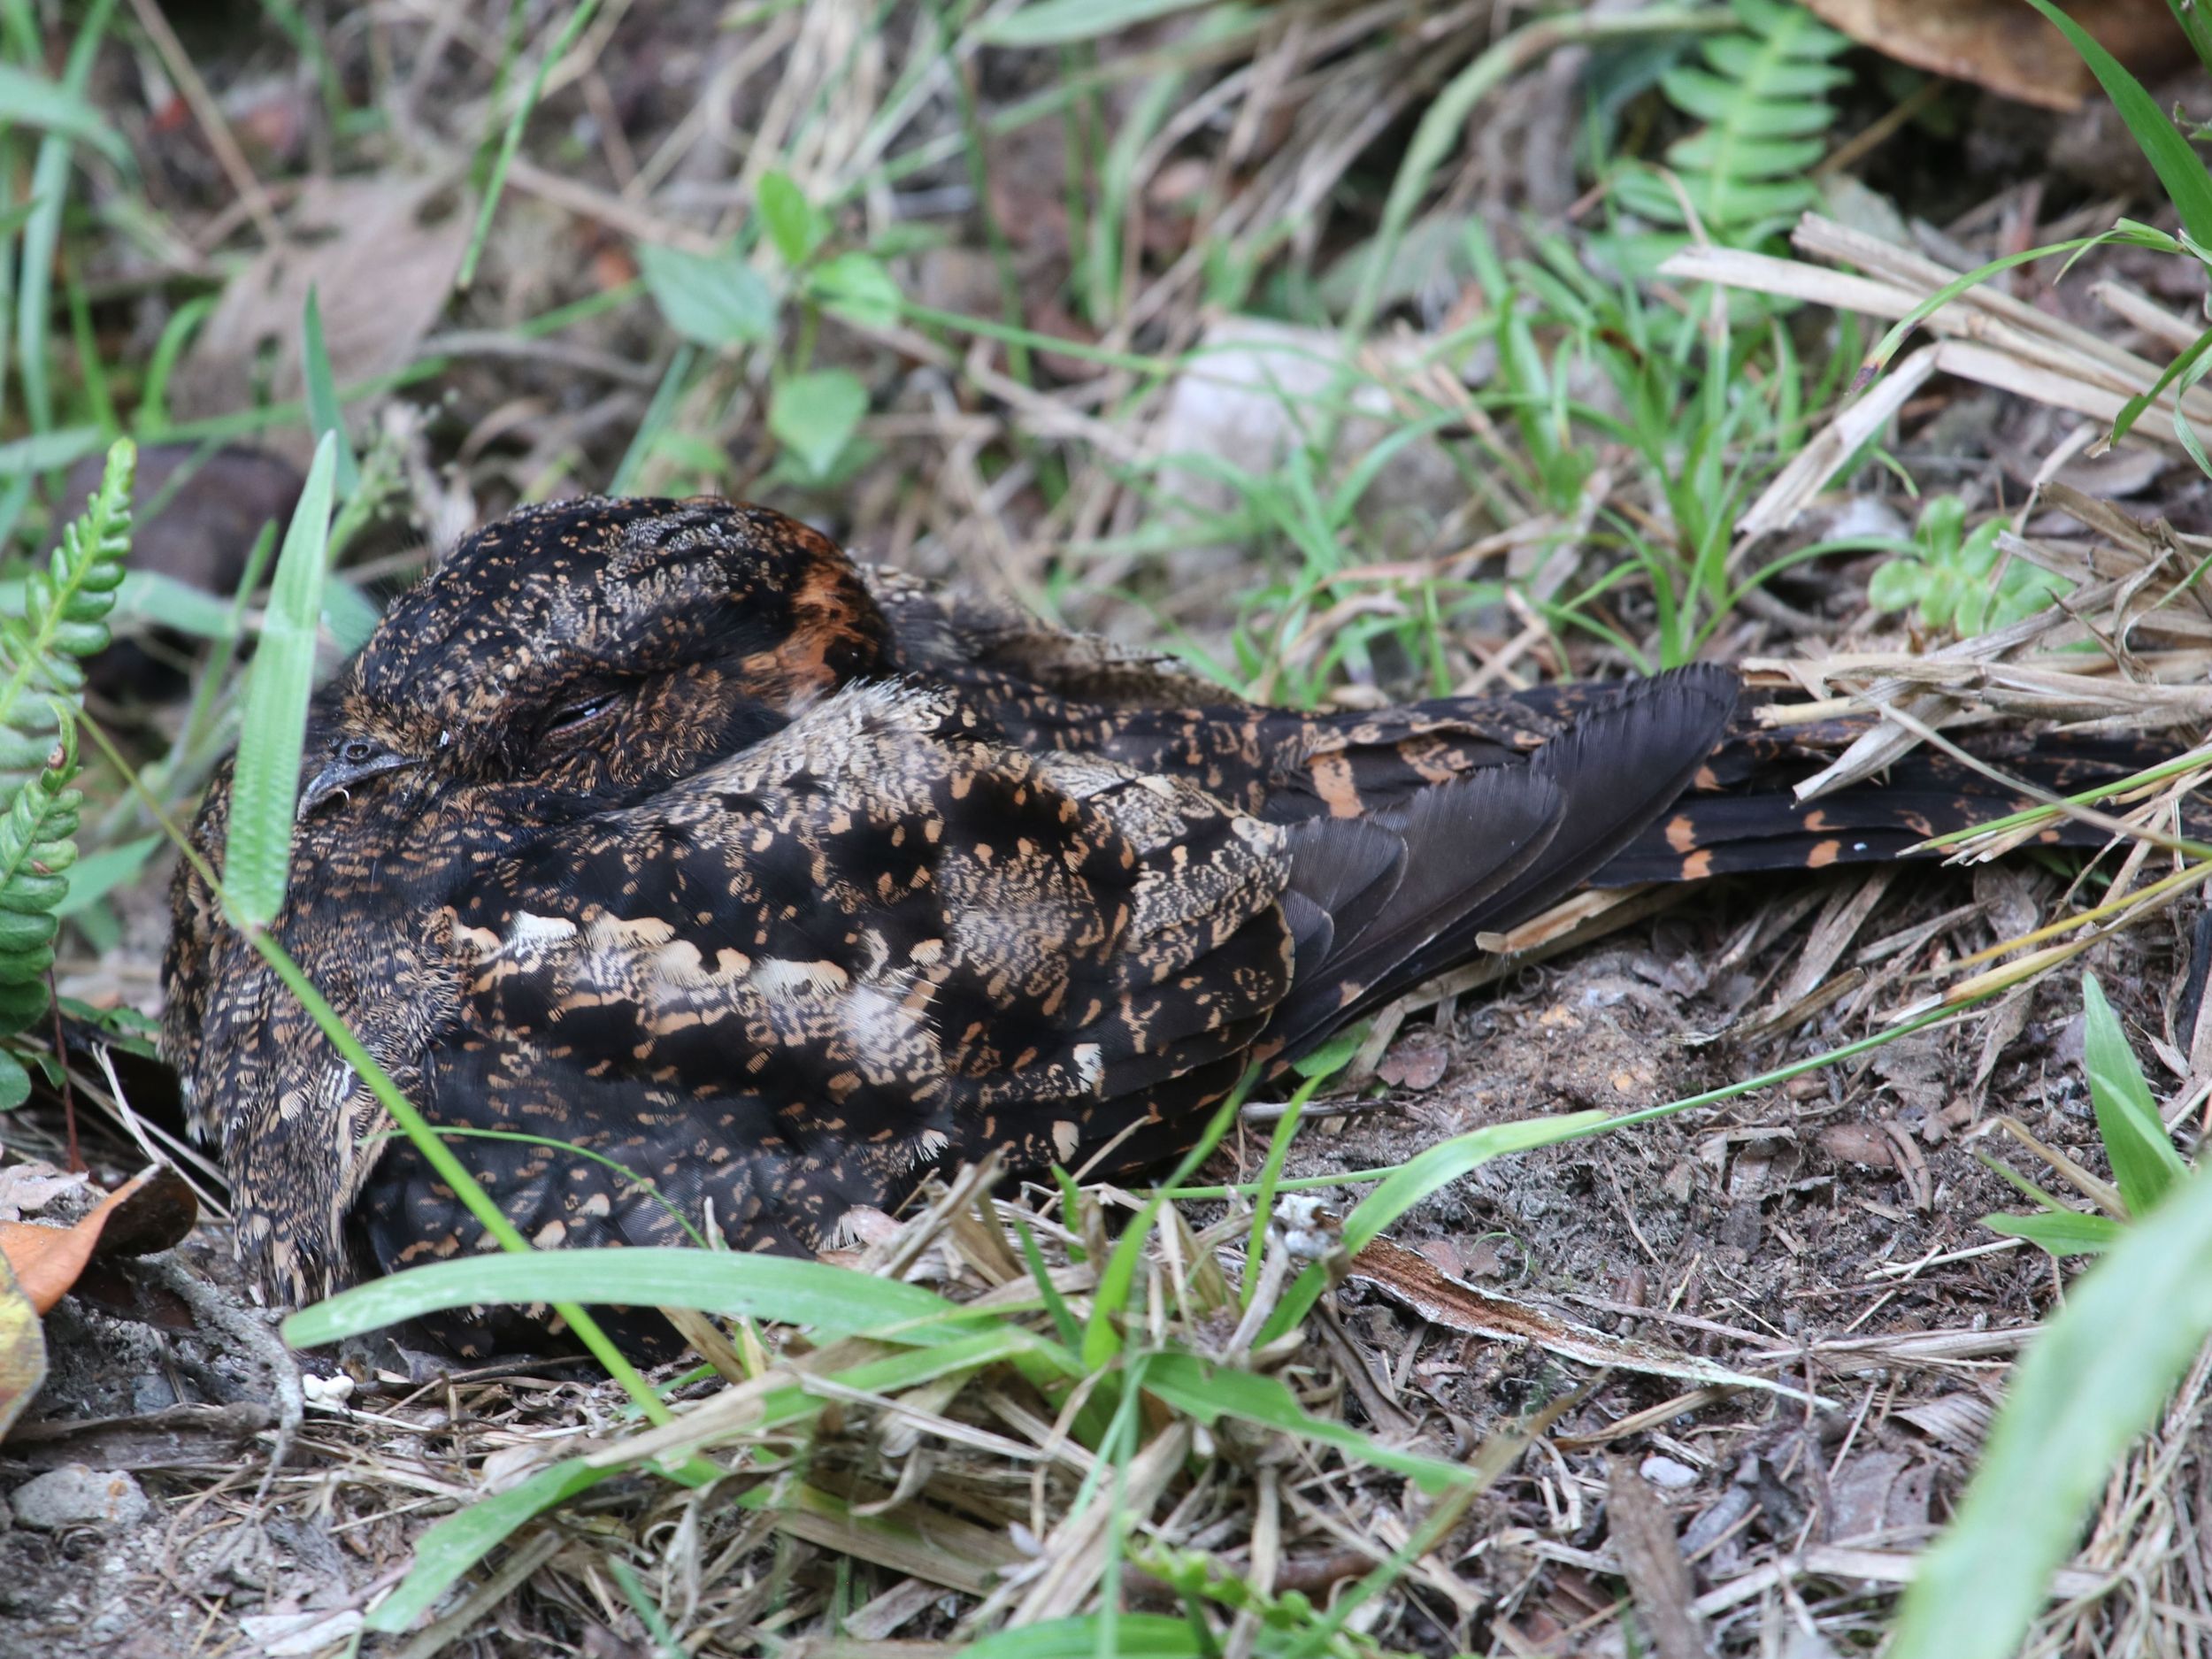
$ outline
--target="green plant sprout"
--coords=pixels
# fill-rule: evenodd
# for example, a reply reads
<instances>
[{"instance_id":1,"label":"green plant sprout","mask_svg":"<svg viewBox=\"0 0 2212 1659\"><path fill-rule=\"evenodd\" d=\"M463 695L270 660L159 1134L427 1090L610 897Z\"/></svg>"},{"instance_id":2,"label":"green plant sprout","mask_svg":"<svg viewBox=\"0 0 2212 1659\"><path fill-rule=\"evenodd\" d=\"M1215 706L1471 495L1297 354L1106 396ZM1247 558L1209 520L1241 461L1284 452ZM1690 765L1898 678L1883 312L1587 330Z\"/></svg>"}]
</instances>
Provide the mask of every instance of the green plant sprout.
<instances>
[{"instance_id":1,"label":"green plant sprout","mask_svg":"<svg viewBox=\"0 0 2212 1659\"><path fill-rule=\"evenodd\" d=\"M1869 585L1869 601L1876 609L1888 612L1911 611L1923 626L1967 636L2008 626L2042 610L2067 590L2064 583L2054 574L2023 560L2003 558L1999 543L2006 526L2002 518L1990 518L1968 531L1964 503L1947 494L1930 500L1921 512L1914 542L1877 569Z\"/></svg>"}]
</instances>

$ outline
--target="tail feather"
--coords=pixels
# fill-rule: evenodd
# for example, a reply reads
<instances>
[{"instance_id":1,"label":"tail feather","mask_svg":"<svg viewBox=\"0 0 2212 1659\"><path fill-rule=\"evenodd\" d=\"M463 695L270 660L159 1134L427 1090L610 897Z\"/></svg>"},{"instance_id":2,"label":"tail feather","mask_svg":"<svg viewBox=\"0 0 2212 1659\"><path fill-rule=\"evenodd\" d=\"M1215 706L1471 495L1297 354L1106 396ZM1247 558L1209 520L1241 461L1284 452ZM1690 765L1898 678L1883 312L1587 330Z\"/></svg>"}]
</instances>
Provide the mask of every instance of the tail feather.
<instances>
[{"instance_id":1,"label":"tail feather","mask_svg":"<svg viewBox=\"0 0 2212 1659\"><path fill-rule=\"evenodd\" d=\"M1811 741L1802 735L1786 743L1740 720L1671 811L1655 819L1591 875L1590 885L1608 887L1765 871L1802 870L1894 861L1932 837L1965 831L2037 804L2039 800L1942 751L1916 749L1878 779L1801 803L1793 786L1812 775L1866 725L1831 723ZM2070 795L2107 789L2171 757L2170 740L2096 738L2007 730L1966 735L1960 746L1994 772L2049 795ZM2080 820L2060 818L2036 833L2035 845L2093 847L2104 844L2106 833ZM2192 803L2185 827L2200 836L2212 831L2212 809Z\"/></svg>"}]
</instances>

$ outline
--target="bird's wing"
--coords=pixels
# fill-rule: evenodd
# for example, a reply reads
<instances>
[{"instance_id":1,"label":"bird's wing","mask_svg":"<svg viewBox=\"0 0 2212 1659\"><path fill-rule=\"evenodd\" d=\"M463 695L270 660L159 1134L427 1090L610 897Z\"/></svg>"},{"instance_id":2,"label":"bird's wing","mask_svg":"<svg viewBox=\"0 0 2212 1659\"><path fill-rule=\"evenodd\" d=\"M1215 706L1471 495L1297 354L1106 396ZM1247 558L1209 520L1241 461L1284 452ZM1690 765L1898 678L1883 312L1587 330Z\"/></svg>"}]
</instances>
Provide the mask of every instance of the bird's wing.
<instances>
[{"instance_id":1,"label":"bird's wing","mask_svg":"<svg viewBox=\"0 0 2212 1659\"><path fill-rule=\"evenodd\" d=\"M1406 878L1386 902L1339 906L1331 948L1314 971L1302 970L1270 1033L1294 1055L1339 1025L1476 954L1479 933L1513 927L1566 895L1665 813L1709 755L1733 708L1737 681L1731 671L1696 666L1636 681L1590 706L1569 730L1544 743L1532 756L1476 767L1406 793L1395 787L1395 773L1409 763L1386 744L1345 747L1348 787L1381 802L1359 818L1308 815L1286 826L1293 853L1293 890L1310 890L1339 858L1347 832L1388 834L1402 844Z\"/></svg>"},{"instance_id":2,"label":"bird's wing","mask_svg":"<svg viewBox=\"0 0 2212 1659\"><path fill-rule=\"evenodd\" d=\"M455 902L451 933L465 979L460 1034L432 1052L425 1106L438 1122L542 1139L456 1141L511 1217L544 1243L680 1242L688 1226L718 1228L740 1246L825 1247L852 1205L896 1202L925 1168L1004 1148L1018 1165L1042 1166L1163 1112L1182 1117L1226 1091L1268 1015L1288 989L1295 941L1279 901L1290 864L1282 831L1231 811L1189 786L1073 755L1032 756L970 739L943 693L882 686L849 688L769 740L640 808L581 822L493 868ZM478 1230L403 1145L392 1146L361 1200L371 1248L387 1268L476 1247Z\"/></svg>"}]
</instances>

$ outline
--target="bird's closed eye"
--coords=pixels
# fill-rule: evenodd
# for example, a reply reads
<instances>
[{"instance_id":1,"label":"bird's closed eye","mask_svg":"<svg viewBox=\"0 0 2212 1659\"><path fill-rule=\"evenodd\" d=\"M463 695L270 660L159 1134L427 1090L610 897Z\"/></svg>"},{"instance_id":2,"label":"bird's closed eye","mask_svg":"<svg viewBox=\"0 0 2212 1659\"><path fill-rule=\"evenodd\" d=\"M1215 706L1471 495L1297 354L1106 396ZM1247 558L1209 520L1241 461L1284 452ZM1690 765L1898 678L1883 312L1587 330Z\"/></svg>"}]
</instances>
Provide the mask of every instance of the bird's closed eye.
<instances>
[{"instance_id":1,"label":"bird's closed eye","mask_svg":"<svg viewBox=\"0 0 2212 1659\"><path fill-rule=\"evenodd\" d=\"M603 692L566 703L557 709L544 728L545 735L566 734L584 728L612 710L619 700L618 693Z\"/></svg>"}]
</instances>

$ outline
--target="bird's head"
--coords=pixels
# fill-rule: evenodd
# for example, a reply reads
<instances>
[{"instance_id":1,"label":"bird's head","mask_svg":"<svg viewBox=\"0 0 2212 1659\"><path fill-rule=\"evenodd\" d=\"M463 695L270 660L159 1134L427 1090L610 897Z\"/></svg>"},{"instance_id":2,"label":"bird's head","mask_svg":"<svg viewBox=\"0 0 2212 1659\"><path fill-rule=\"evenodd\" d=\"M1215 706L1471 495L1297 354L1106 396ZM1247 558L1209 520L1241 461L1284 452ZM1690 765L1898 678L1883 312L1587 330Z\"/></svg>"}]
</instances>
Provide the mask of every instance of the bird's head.
<instances>
[{"instance_id":1,"label":"bird's head","mask_svg":"<svg viewBox=\"0 0 2212 1659\"><path fill-rule=\"evenodd\" d=\"M429 580L396 602L365 648L319 701L304 757L299 809L303 821L357 791L390 789L411 800L451 786L501 787L553 812L619 805L760 739L811 702L851 680L886 672L887 626L849 560L823 536L770 510L702 499L582 500L526 508L466 539Z\"/></svg>"}]
</instances>

